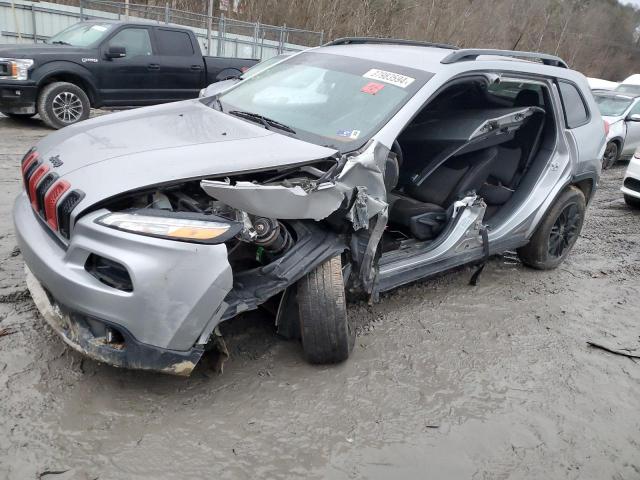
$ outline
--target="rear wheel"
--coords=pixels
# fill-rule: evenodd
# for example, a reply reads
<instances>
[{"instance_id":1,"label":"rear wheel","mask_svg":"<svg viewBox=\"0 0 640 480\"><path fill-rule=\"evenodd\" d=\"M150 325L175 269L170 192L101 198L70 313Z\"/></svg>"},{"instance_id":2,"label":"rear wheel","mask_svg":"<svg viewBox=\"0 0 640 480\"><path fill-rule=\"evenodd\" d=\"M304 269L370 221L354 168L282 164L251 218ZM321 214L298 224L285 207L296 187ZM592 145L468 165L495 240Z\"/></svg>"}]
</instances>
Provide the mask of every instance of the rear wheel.
<instances>
[{"instance_id":1,"label":"rear wheel","mask_svg":"<svg viewBox=\"0 0 640 480\"><path fill-rule=\"evenodd\" d=\"M337 363L346 360L349 356L355 343L355 327L348 318L346 310L345 293L340 256L336 256L322 264L299 281L297 288L300 319L300 330L305 357L310 363L317 364Z\"/></svg>"},{"instance_id":2,"label":"rear wheel","mask_svg":"<svg viewBox=\"0 0 640 480\"><path fill-rule=\"evenodd\" d=\"M624 199L626 204L632 208L636 209L640 209L640 199L629 195L624 194Z\"/></svg>"},{"instance_id":3,"label":"rear wheel","mask_svg":"<svg viewBox=\"0 0 640 480\"><path fill-rule=\"evenodd\" d=\"M602 161L602 169L604 170L609 168L613 166L617 162L619 155L619 148L616 142L612 141L607 144L604 155Z\"/></svg>"},{"instance_id":4,"label":"rear wheel","mask_svg":"<svg viewBox=\"0 0 640 480\"><path fill-rule=\"evenodd\" d=\"M56 82L45 86L38 98L38 113L45 124L52 128L57 129L70 125L88 118L90 113L90 102L85 92L79 87L73 84L65 82Z\"/></svg>"},{"instance_id":5,"label":"rear wheel","mask_svg":"<svg viewBox=\"0 0 640 480\"><path fill-rule=\"evenodd\" d=\"M562 193L546 214L544 219L537 228L527 245L518 249L518 254L523 263L531 267L543 270L555 268L563 262L576 242L582 227L586 210L586 201L583 193L577 187L571 187Z\"/></svg>"}]
</instances>

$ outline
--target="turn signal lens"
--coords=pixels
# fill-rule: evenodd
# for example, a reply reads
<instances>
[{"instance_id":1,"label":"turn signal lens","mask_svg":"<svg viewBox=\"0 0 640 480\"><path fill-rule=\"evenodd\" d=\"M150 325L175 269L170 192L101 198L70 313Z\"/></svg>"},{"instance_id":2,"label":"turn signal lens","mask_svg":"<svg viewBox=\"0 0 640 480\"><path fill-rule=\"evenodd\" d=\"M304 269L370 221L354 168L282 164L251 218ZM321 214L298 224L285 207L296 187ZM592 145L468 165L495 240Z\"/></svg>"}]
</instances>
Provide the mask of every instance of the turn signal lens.
<instances>
[{"instance_id":1,"label":"turn signal lens","mask_svg":"<svg viewBox=\"0 0 640 480\"><path fill-rule=\"evenodd\" d=\"M137 214L123 213L111 213L97 220L99 224L128 232L180 240L210 241L222 235L229 230L231 225L214 221L208 221Z\"/></svg>"},{"instance_id":2,"label":"turn signal lens","mask_svg":"<svg viewBox=\"0 0 640 480\"><path fill-rule=\"evenodd\" d=\"M608 135L610 131L610 127L609 123L605 120L604 119L604 124L605 136L609 136Z\"/></svg>"},{"instance_id":3,"label":"turn signal lens","mask_svg":"<svg viewBox=\"0 0 640 480\"><path fill-rule=\"evenodd\" d=\"M54 230L58 230L57 205L59 200L70 187L70 183L64 180L59 180L50 187L44 198L44 206L45 218L49 226Z\"/></svg>"}]
</instances>

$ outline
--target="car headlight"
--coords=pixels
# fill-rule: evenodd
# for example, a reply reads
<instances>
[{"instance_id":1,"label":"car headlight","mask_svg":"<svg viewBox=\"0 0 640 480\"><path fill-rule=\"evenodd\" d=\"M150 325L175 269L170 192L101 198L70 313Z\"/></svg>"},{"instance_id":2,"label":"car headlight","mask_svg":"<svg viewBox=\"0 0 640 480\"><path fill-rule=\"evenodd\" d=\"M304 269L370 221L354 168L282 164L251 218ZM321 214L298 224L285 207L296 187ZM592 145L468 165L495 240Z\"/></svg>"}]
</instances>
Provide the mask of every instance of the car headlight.
<instances>
[{"instance_id":1,"label":"car headlight","mask_svg":"<svg viewBox=\"0 0 640 480\"><path fill-rule=\"evenodd\" d=\"M205 96L206 88L204 88L199 91L199 98L203 98Z\"/></svg>"},{"instance_id":2,"label":"car headlight","mask_svg":"<svg viewBox=\"0 0 640 480\"><path fill-rule=\"evenodd\" d=\"M33 66L34 62L32 59L6 59L0 58L0 62L6 63L6 71L5 78L13 80L28 80L28 70Z\"/></svg>"},{"instance_id":3,"label":"car headlight","mask_svg":"<svg viewBox=\"0 0 640 480\"><path fill-rule=\"evenodd\" d=\"M234 222L225 222L219 217L215 217L211 220L203 219L201 215L196 219L184 214L174 216L169 212L160 211L156 213L129 213L121 212L111 213L97 219L97 223L105 226L123 231L167 239L205 243L222 243L238 233L242 227Z\"/></svg>"}]
</instances>

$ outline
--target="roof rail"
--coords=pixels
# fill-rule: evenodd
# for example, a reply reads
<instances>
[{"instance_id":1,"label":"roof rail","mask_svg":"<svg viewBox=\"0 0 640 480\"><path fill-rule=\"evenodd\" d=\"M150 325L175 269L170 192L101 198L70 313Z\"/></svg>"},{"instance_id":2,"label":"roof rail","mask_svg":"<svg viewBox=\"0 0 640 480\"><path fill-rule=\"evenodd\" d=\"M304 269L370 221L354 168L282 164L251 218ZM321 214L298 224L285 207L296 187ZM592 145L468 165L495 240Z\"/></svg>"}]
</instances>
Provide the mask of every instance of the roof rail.
<instances>
[{"instance_id":1,"label":"roof rail","mask_svg":"<svg viewBox=\"0 0 640 480\"><path fill-rule=\"evenodd\" d=\"M542 53L538 53L522 51L501 50L487 49L460 49L453 52L441 60L441 64L449 64L456 63L461 61L476 60L478 56L483 55L499 56L526 59L537 60L541 61L544 65L554 66L564 68L569 68L566 62L559 57Z\"/></svg>"},{"instance_id":2,"label":"roof rail","mask_svg":"<svg viewBox=\"0 0 640 480\"><path fill-rule=\"evenodd\" d=\"M457 46L448 44L400 39L373 37L342 37L334 40L323 45L324 46L346 45L353 44L389 44L413 46L432 47L449 49L454 50L458 50Z\"/></svg>"}]
</instances>

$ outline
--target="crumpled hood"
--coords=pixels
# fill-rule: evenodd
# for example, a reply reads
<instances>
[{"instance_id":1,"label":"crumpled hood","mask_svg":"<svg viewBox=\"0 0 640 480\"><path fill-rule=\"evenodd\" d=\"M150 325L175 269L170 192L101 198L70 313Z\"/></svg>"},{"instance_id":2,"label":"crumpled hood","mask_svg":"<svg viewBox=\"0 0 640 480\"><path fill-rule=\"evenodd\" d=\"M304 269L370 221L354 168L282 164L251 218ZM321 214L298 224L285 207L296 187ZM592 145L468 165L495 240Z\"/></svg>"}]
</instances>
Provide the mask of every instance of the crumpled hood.
<instances>
[{"instance_id":1,"label":"crumpled hood","mask_svg":"<svg viewBox=\"0 0 640 480\"><path fill-rule=\"evenodd\" d=\"M286 136L212 109L196 99L132 110L102 116L67 127L48 136L37 145L41 158L50 164L51 170L71 183L72 188L82 190L86 195L74 214L91 205L120 193L158 184L169 183L182 180L224 175L239 172L265 169L320 160L336 154L335 150L309 143Z\"/></svg>"}]
</instances>

